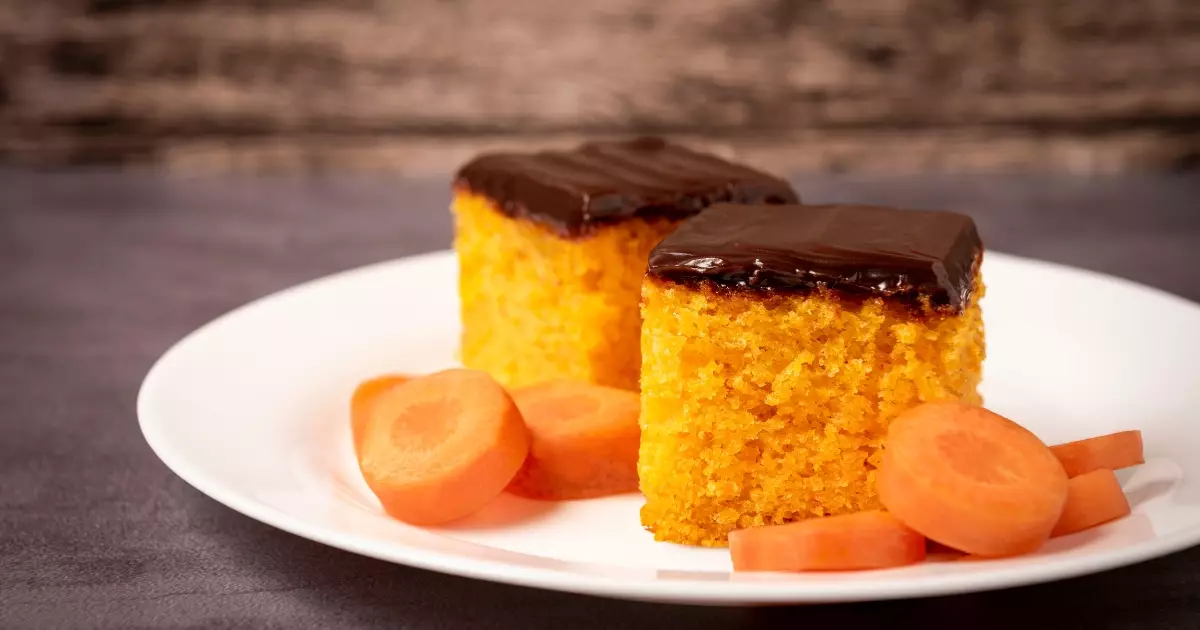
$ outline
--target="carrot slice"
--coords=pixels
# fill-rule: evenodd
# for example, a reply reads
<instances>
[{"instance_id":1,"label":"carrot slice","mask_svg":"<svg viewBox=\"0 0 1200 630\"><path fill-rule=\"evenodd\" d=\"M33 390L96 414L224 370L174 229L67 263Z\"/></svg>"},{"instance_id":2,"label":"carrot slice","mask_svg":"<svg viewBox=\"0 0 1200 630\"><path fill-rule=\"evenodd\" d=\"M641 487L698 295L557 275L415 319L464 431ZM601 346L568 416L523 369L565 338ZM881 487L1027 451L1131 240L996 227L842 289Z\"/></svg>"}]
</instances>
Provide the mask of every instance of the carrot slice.
<instances>
[{"instance_id":1,"label":"carrot slice","mask_svg":"<svg viewBox=\"0 0 1200 630\"><path fill-rule=\"evenodd\" d=\"M380 394L394 387L410 381L413 377L397 374L387 374L363 381L356 388L351 398L350 409L352 440L356 456L360 454L362 439L369 416L370 406Z\"/></svg>"},{"instance_id":2,"label":"carrot slice","mask_svg":"<svg viewBox=\"0 0 1200 630\"><path fill-rule=\"evenodd\" d=\"M968 553L987 556L1008 556L1035 550L1044 543L1058 519L1067 496L1067 476L1053 454L1035 435L1008 419L981 408L955 403L930 403L911 409L892 421L876 481L878 495L883 505L902 522L934 541Z\"/></svg>"},{"instance_id":3,"label":"carrot slice","mask_svg":"<svg viewBox=\"0 0 1200 630\"><path fill-rule=\"evenodd\" d=\"M638 393L613 388L567 381L555 381L523 388L511 393L531 433L530 455L509 488L513 494L536 499L580 499L638 491L637 463L640 434L638 422L640 405Z\"/></svg>"},{"instance_id":4,"label":"carrot slice","mask_svg":"<svg viewBox=\"0 0 1200 630\"><path fill-rule=\"evenodd\" d=\"M365 480L390 515L412 524L431 525L451 521L476 512L501 493L520 468L528 450L528 434L515 403L501 385L483 371L455 369L420 378L385 391L371 408L362 443L360 466Z\"/></svg>"},{"instance_id":5,"label":"carrot slice","mask_svg":"<svg viewBox=\"0 0 1200 630\"><path fill-rule=\"evenodd\" d=\"M1052 446L1051 450L1061 462L1069 477L1073 477L1102 469L1115 470L1144 463L1143 445L1141 432L1136 430L1120 432Z\"/></svg>"},{"instance_id":6,"label":"carrot slice","mask_svg":"<svg viewBox=\"0 0 1200 630\"><path fill-rule=\"evenodd\" d=\"M1052 538L1075 533L1129 515L1131 511L1130 504L1113 471L1101 468L1069 479L1067 500L1058 522L1052 532Z\"/></svg>"},{"instance_id":7,"label":"carrot slice","mask_svg":"<svg viewBox=\"0 0 1200 630\"><path fill-rule=\"evenodd\" d=\"M901 566L922 561L926 556L926 539L888 513L876 510L837 516L816 518L789 524L737 530L729 533L729 545L735 571L861 570Z\"/></svg>"}]
</instances>

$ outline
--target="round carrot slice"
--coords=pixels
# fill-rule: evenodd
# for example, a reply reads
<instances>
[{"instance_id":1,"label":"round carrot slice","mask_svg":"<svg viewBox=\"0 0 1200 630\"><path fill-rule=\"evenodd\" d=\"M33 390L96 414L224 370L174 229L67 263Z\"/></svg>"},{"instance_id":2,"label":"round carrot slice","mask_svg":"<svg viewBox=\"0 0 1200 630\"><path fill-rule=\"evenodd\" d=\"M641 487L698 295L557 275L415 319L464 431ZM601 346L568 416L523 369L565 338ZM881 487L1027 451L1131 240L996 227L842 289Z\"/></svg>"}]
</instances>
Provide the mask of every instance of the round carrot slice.
<instances>
[{"instance_id":1,"label":"round carrot slice","mask_svg":"<svg viewBox=\"0 0 1200 630\"><path fill-rule=\"evenodd\" d=\"M979 407L945 402L926 404L907 411L891 422L881 464L875 479L880 502L901 521L932 540L968 553L986 556L1008 556L1033 551L1043 544L1060 516L1067 493L1067 477L1057 459L1037 437L1010 420Z\"/></svg>"},{"instance_id":2,"label":"round carrot slice","mask_svg":"<svg viewBox=\"0 0 1200 630\"><path fill-rule=\"evenodd\" d=\"M1141 431L1131 430L1095 437L1049 447L1062 464L1069 477L1073 477L1102 469L1115 470L1144 463L1143 444Z\"/></svg>"},{"instance_id":3,"label":"round carrot slice","mask_svg":"<svg viewBox=\"0 0 1200 630\"><path fill-rule=\"evenodd\" d=\"M396 374L387 374L363 381L356 388L351 397L350 412L352 441L356 457L359 455L363 436L369 416L370 407L380 394L413 379L409 376Z\"/></svg>"},{"instance_id":4,"label":"round carrot slice","mask_svg":"<svg viewBox=\"0 0 1200 630\"><path fill-rule=\"evenodd\" d=\"M528 435L519 411L506 391L489 375L480 371L455 369L416 379L384 392L371 408L362 444L360 466L366 482L389 514L411 524L430 525L451 521L474 513L498 496L520 468L528 450Z\"/></svg>"},{"instance_id":5,"label":"round carrot slice","mask_svg":"<svg viewBox=\"0 0 1200 630\"><path fill-rule=\"evenodd\" d=\"M1067 500L1059 520L1052 532L1052 537L1062 536L1085 530L1130 514L1131 510L1130 504L1113 470L1100 469L1071 478L1068 483Z\"/></svg>"},{"instance_id":6,"label":"round carrot slice","mask_svg":"<svg viewBox=\"0 0 1200 630\"><path fill-rule=\"evenodd\" d=\"M512 395L531 433L530 454L521 470L509 487L509 491L520 496L537 499L580 499L638 491L637 463L640 434L638 419L640 407L639 395L635 392L577 382L556 381L515 390Z\"/></svg>"},{"instance_id":7,"label":"round carrot slice","mask_svg":"<svg viewBox=\"0 0 1200 630\"><path fill-rule=\"evenodd\" d=\"M734 569L740 571L862 570L901 566L922 561L926 555L926 539L884 511L867 511L845 515L815 518L790 524L737 530L729 533L729 543Z\"/></svg>"}]
</instances>

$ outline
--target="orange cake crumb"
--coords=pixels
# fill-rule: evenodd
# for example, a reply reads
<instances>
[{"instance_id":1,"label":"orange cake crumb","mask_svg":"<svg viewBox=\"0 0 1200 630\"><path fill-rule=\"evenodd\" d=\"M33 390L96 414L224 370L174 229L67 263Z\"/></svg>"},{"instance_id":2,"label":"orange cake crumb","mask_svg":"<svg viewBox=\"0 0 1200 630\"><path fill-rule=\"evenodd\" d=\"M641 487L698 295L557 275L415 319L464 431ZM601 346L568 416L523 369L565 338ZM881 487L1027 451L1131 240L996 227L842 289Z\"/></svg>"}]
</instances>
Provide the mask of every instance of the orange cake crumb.
<instances>
[{"instance_id":1,"label":"orange cake crumb","mask_svg":"<svg viewBox=\"0 0 1200 630\"><path fill-rule=\"evenodd\" d=\"M485 197L460 190L452 200L456 226L455 247L459 256L462 333L461 360L466 367L485 370L507 386L518 387L561 378L632 390L638 387L640 360L638 341L641 322L638 310L639 293L648 252L675 226L675 221L634 219L602 226L585 238L564 239L538 223L504 216Z\"/></svg>"},{"instance_id":2,"label":"orange cake crumb","mask_svg":"<svg viewBox=\"0 0 1200 630\"><path fill-rule=\"evenodd\" d=\"M706 545L723 545L730 530L879 508L873 485L889 420L918 402L953 399L977 405L984 346L981 311L974 299L962 315L913 318L904 308L890 307L878 299L853 304L827 295L777 296L765 301L749 295L647 280L644 289L642 445L639 460L640 487L648 499L641 518L660 540ZM983 294L982 282L977 279L976 297Z\"/></svg>"}]
</instances>

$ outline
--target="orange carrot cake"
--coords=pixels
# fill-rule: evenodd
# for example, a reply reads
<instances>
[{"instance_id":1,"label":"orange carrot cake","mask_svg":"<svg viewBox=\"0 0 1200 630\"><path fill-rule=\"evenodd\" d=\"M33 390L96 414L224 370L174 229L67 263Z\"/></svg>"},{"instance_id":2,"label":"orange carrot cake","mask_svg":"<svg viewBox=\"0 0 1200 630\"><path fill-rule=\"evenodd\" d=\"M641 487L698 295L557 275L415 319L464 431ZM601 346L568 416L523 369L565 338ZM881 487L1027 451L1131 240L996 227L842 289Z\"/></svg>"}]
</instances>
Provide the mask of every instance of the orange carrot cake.
<instances>
[{"instance_id":1,"label":"orange carrot cake","mask_svg":"<svg viewBox=\"0 0 1200 630\"><path fill-rule=\"evenodd\" d=\"M774 206L715 205L667 236L651 253L643 293L640 484L646 499L641 521L660 540L707 546L725 545L730 530L879 508L873 482L890 419L924 401L949 400L977 404L985 337L979 304L984 288L979 271L983 251L973 220L961 214L848 205Z\"/></svg>"},{"instance_id":2,"label":"orange carrot cake","mask_svg":"<svg viewBox=\"0 0 1200 630\"><path fill-rule=\"evenodd\" d=\"M458 172L452 209L455 216L462 319L461 359L466 367L486 370L507 386L515 387L550 380L565 379L636 390L639 376L640 290L649 251L682 220L717 202L756 203L795 203L798 198L787 183L769 174L653 138L588 144L569 151L483 154L468 163Z\"/></svg>"}]
</instances>

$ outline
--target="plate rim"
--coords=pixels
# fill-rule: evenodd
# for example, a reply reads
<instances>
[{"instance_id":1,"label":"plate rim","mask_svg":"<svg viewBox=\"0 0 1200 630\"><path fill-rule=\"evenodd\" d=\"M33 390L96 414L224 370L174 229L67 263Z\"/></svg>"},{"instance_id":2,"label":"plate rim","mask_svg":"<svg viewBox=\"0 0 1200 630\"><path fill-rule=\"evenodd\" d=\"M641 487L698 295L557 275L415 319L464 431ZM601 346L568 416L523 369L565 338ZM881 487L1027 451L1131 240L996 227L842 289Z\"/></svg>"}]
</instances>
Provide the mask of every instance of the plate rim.
<instances>
[{"instance_id":1,"label":"plate rim","mask_svg":"<svg viewBox=\"0 0 1200 630\"><path fill-rule=\"evenodd\" d=\"M344 551L415 568L486 581L611 598L697 605L767 605L869 601L931 597L994 590L1044 583L1106 571L1175 553L1200 544L1200 524L1167 536L1037 566L1015 560L994 560L996 567L988 571L937 574L899 580L887 577L890 571L873 572L853 581L799 582L782 579L732 579L733 573L711 572L727 576L718 580L661 577L644 568L653 578L632 579L585 570L590 567L620 566L583 562L564 562L575 570L525 564L430 550L396 540L384 547L373 541L339 532L334 528L309 522L228 487L204 474L202 467L170 444L150 407L151 399L173 362L192 342L264 303L395 266L448 263L454 250L440 250L358 266L301 282L248 301L204 323L177 340L154 361L141 382L136 399L136 411L141 432L152 452L177 476L209 498L245 516L297 536ZM1119 285L1125 289L1151 293L1200 314L1200 304L1169 292L1106 273L989 250L988 255L1017 264L1052 268Z\"/></svg>"}]
</instances>

